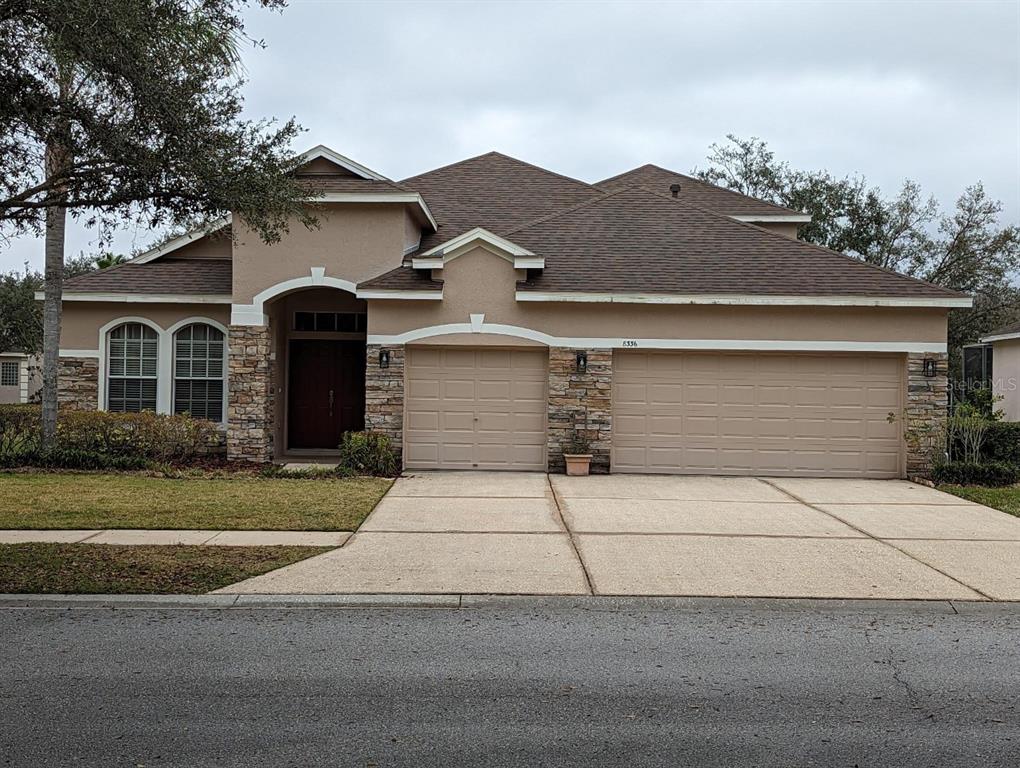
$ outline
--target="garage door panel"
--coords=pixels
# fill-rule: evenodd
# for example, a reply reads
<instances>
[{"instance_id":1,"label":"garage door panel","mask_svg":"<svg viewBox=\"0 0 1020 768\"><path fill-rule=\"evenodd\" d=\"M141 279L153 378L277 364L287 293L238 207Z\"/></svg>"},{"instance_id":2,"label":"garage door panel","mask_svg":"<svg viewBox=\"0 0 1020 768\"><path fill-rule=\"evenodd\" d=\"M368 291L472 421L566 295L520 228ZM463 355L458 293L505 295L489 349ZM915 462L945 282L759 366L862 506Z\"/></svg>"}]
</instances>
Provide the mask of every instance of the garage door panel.
<instances>
[{"instance_id":1,"label":"garage door panel","mask_svg":"<svg viewBox=\"0 0 1020 768\"><path fill-rule=\"evenodd\" d=\"M613 469L619 471L686 473L837 475L871 477L898 477L901 470L901 429L888 422L888 414L899 410L903 398L903 357L777 353L647 353L619 351L614 358L613 427ZM662 393L671 392L668 403Z\"/></svg>"},{"instance_id":2,"label":"garage door panel","mask_svg":"<svg viewBox=\"0 0 1020 768\"><path fill-rule=\"evenodd\" d=\"M459 347L411 348L407 357L405 419L405 465L410 468L541 470L545 468L547 385L547 351Z\"/></svg>"}]
</instances>

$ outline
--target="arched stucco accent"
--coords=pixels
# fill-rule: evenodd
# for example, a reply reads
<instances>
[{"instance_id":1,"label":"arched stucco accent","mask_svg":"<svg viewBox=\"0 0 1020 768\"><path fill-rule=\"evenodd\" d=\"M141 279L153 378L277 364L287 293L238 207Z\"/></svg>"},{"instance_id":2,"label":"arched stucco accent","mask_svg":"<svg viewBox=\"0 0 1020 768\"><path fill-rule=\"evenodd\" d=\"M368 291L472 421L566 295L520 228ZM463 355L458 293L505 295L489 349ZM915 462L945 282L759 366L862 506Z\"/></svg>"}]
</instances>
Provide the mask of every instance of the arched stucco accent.
<instances>
[{"instance_id":1,"label":"arched stucco accent","mask_svg":"<svg viewBox=\"0 0 1020 768\"><path fill-rule=\"evenodd\" d=\"M267 324L264 309L265 303L282 294L303 288L318 287L330 287L356 294L357 284L344 279L325 276L325 267L312 267L308 276L293 278L280 282L261 291L254 296L250 304L232 304L231 324L236 325L261 326Z\"/></svg>"}]
</instances>

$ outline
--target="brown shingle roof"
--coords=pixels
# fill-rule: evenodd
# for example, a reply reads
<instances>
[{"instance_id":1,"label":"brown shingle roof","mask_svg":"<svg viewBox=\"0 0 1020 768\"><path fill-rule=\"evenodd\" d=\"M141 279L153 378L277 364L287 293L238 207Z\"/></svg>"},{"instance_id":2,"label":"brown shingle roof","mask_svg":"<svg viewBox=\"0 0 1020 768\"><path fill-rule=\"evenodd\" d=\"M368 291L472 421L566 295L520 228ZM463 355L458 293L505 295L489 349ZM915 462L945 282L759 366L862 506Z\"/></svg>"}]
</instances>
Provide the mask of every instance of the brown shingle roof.
<instances>
[{"instance_id":1,"label":"brown shingle roof","mask_svg":"<svg viewBox=\"0 0 1020 768\"><path fill-rule=\"evenodd\" d=\"M684 202L634 186L553 215L504 234L510 240L545 258L545 269L520 285L520 290L624 293L927 297L958 297L962 294L885 270L833 251L744 224Z\"/></svg>"},{"instance_id":2,"label":"brown shingle roof","mask_svg":"<svg viewBox=\"0 0 1020 768\"><path fill-rule=\"evenodd\" d=\"M438 231L424 238L418 251L425 251L478 226L498 234L540 217L602 195L602 191L584 182L552 172L496 152L492 152L400 181L401 185L422 193L439 225Z\"/></svg>"},{"instance_id":3,"label":"brown shingle roof","mask_svg":"<svg viewBox=\"0 0 1020 768\"><path fill-rule=\"evenodd\" d=\"M989 332L982 334L982 338L994 337L995 336L1015 334L1020 333L1020 321L1019 321L1003 326Z\"/></svg>"},{"instance_id":4,"label":"brown shingle roof","mask_svg":"<svg viewBox=\"0 0 1020 768\"><path fill-rule=\"evenodd\" d=\"M129 262L98 271L84 274L65 281L64 290L71 292L178 294L199 295L224 295L228 297L232 294L232 265L229 259L176 259L165 257L148 263L141 264Z\"/></svg>"},{"instance_id":5,"label":"brown shingle roof","mask_svg":"<svg viewBox=\"0 0 1020 768\"><path fill-rule=\"evenodd\" d=\"M611 192L634 186L642 186L662 194L670 194L670 186L675 183L680 184L679 199L724 215L737 216L763 215L768 216L796 214L800 212L741 194L653 164L647 164L621 174L595 183L596 187Z\"/></svg>"},{"instance_id":6,"label":"brown shingle roof","mask_svg":"<svg viewBox=\"0 0 1020 768\"><path fill-rule=\"evenodd\" d=\"M431 279L430 270L415 270L408 266L401 266L358 284L358 289L375 289L421 291L431 291L442 292L443 282Z\"/></svg>"}]
</instances>

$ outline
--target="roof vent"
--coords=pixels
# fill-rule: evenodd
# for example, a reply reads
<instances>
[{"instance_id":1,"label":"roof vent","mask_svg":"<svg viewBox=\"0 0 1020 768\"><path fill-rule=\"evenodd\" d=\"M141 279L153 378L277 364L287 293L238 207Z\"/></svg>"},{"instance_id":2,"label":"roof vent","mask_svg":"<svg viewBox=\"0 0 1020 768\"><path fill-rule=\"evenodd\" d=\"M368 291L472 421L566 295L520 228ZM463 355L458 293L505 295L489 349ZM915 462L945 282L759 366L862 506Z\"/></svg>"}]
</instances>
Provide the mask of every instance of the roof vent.
<instances>
[{"instance_id":1,"label":"roof vent","mask_svg":"<svg viewBox=\"0 0 1020 768\"><path fill-rule=\"evenodd\" d=\"M669 188L673 198L678 198L681 187L679 183L672 183Z\"/></svg>"}]
</instances>

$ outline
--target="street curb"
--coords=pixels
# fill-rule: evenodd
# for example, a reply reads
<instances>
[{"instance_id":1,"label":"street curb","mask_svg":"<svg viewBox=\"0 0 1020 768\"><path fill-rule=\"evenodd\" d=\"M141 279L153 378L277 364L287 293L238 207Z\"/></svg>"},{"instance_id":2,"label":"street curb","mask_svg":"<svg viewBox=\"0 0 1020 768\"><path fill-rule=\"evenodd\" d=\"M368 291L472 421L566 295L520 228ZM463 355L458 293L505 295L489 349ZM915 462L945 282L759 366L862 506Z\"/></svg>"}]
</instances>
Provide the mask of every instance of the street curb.
<instances>
[{"instance_id":1,"label":"street curb","mask_svg":"<svg viewBox=\"0 0 1020 768\"><path fill-rule=\"evenodd\" d=\"M975 615L1020 613L1020 602L798 598L607 596L406 594L337 594L309 595L221 594L202 595L36 595L0 594L0 609L32 608L45 609L73 608L146 609L327 609L359 608L460 609L512 608L542 610L734 612L808 612L820 610L851 614L879 611L912 614Z\"/></svg>"}]
</instances>

